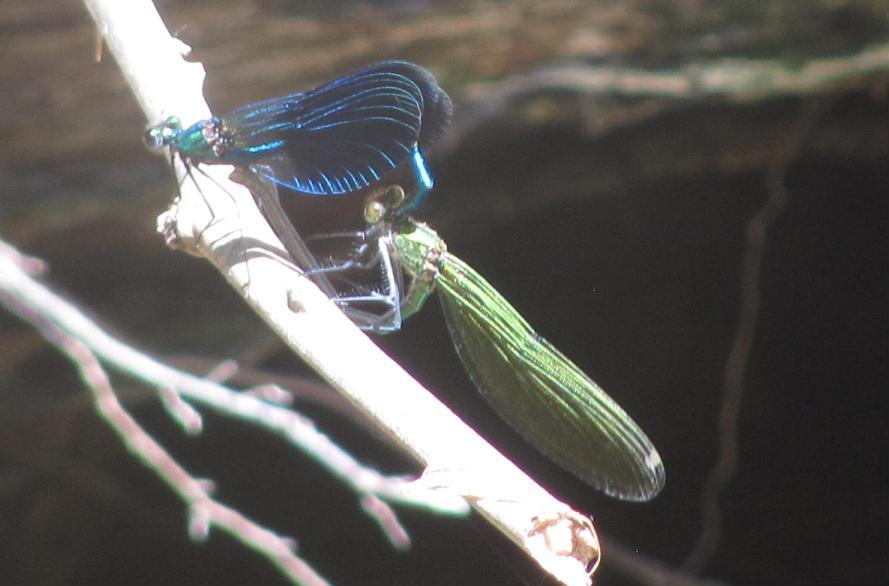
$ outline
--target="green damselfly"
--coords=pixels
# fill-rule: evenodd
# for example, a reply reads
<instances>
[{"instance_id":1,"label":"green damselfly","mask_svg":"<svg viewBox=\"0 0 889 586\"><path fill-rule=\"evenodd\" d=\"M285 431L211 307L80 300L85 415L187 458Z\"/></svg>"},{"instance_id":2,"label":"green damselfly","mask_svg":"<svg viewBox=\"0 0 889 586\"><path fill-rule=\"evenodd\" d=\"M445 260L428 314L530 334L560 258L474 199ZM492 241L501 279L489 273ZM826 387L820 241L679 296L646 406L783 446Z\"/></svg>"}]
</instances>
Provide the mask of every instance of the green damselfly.
<instances>
[{"instance_id":1,"label":"green damselfly","mask_svg":"<svg viewBox=\"0 0 889 586\"><path fill-rule=\"evenodd\" d=\"M470 377L482 395L506 422L550 459L589 484L616 498L636 501L651 500L662 488L666 479L660 455L642 430L608 394L558 349L541 337L503 296L473 268L447 250L445 242L432 228L409 217L398 208L404 193L398 186L389 189L384 197L369 202L364 216L370 227L362 236L362 254L373 256L385 267L403 270L410 279L409 285L393 297L396 306L382 322L399 312L402 320L418 311L433 292L437 289L452 341ZM340 298L338 302L348 314L355 298ZM386 326L361 324L365 329L386 331ZM400 283L400 278L391 278L391 282Z\"/></svg>"}]
</instances>

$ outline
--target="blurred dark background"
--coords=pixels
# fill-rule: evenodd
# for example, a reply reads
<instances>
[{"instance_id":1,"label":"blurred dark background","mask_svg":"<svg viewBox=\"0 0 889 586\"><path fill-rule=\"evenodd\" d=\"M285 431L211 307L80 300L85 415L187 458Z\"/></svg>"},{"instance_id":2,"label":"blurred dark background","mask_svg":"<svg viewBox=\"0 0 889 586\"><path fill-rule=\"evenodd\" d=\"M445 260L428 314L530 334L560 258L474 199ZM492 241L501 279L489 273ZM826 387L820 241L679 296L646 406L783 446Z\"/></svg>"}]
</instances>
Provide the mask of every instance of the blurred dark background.
<instances>
[{"instance_id":1,"label":"blurred dark background","mask_svg":"<svg viewBox=\"0 0 889 586\"><path fill-rule=\"evenodd\" d=\"M722 537L698 576L732 584L884 584L889 573L886 395L889 352L889 3L880 0L672 1L390 1L160 1L163 19L207 68L206 97L217 112L251 101L303 89L380 58L411 59L431 69L457 104L454 128L430 156L438 186L418 216L438 229L451 248L493 282L539 330L605 387L649 433L667 465L667 488L653 503L629 505L599 495L539 456L496 418L463 374L435 302L379 344L549 489L594 517L607 548L598 584L636 584L607 549L612 542L671 568L680 568L700 535L700 495L716 458L726 362L739 327L756 326L738 417L738 470L721 497ZM228 357L269 377L312 375L274 339L207 263L167 249L153 227L175 191L170 171L140 143L146 123L110 55L95 63L96 31L76 0L31 3L0 1L0 236L50 264L47 283L69 295L121 338L197 373ZM189 543L182 504L130 456L96 414L72 366L22 322L0 310L0 584L284 584L284 580L261 559L219 533L204 544ZM543 584L545 579L477 518L454 520L398 509L415 545L409 553L393 552L350 492L275 436L205 411L205 433L189 439L169 420L152 391L118 375L114 381L133 413L194 475L215 480L219 499L299 542L301 554L335 584ZM320 405L304 405L321 427L369 463L395 473L417 469L364 430ZM789 199L767 230L760 271L749 272L748 222L768 201L784 193ZM755 325L740 318L744 304L759 300L761 313ZM761 298L750 298L750 275L760 278Z\"/></svg>"}]
</instances>

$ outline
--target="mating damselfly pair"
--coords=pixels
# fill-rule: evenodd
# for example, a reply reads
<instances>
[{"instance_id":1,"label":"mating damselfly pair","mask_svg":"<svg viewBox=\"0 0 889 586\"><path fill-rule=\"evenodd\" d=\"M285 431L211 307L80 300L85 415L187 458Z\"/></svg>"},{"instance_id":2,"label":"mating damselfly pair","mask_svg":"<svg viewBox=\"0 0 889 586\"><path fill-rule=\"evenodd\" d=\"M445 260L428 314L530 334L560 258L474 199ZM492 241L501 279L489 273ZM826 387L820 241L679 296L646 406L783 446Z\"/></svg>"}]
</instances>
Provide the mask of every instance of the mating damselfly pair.
<instances>
[{"instance_id":1,"label":"mating damselfly pair","mask_svg":"<svg viewBox=\"0 0 889 586\"><path fill-rule=\"evenodd\" d=\"M147 130L146 141L155 151L167 148L187 165L234 164L259 178L259 184L273 184L307 196L341 196L357 193L369 194L364 211L364 230L325 236L350 242L347 256L320 263L295 231L290 235L288 250L359 327L377 333L395 331L437 288L454 346L473 383L504 420L545 455L587 483L612 496L628 500L647 500L659 493L665 481L660 456L646 435L618 404L558 349L538 335L517 311L478 273L449 251L437 232L411 217L434 184L423 153L442 134L451 120L452 102L428 71L412 63L391 61L374 64L314 89L243 106L225 115L184 127L173 117ZM345 290L340 286L351 272L382 268L383 282L374 290ZM392 179L407 168L411 178L402 185Z\"/></svg>"}]
</instances>

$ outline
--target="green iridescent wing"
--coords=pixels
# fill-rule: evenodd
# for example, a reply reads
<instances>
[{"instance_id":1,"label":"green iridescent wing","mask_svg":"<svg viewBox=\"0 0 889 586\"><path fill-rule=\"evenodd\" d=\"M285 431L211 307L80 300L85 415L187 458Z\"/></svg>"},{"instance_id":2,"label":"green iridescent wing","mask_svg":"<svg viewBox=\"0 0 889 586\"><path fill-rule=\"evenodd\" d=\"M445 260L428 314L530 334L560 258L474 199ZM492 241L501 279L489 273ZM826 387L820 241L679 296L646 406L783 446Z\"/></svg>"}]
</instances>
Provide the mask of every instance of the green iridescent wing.
<instances>
[{"instance_id":1,"label":"green iridescent wing","mask_svg":"<svg viewBox=\"0 0 889 586\"><path fill-rule=\"evenodd\" d=\"M611 496L627 500L642 501L654 497L665 484L664 468L657 451L644 433L618 404L561 352L537 334L514 308L477 272L452 254L443 253L436 282L451 336L459 355L475 385L500 416L545 455L584 481Z\"/></svg>"}]
</instances>

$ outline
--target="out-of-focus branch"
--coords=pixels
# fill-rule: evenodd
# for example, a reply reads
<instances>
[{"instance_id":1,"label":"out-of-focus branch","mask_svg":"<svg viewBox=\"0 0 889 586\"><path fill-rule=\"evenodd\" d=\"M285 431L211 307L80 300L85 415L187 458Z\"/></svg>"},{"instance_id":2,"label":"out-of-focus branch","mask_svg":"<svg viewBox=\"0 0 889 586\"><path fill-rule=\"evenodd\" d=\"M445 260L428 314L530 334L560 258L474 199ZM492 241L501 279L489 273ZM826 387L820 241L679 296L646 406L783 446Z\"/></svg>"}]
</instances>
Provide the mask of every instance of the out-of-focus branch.
<instances>
[{"instance_id":1,"label":"out-of-focus branch","mask_svg":"<svg viewBox=\"0 0 889 586\"><path fill-rule=\"evenodd\" d=\"M215 377L211 372L206 377L217 382L236 381L235 386L246 388L248 392L266 401L287 405L294 399L319 405L367 429L372 428L368 419L341 395L331 391L330 386L312 378L247 366L239 358L233 362L234 370L221 379ZM179 369L194 372L207 372L228 361L205 357L180 355L173 357L166 357L163 361Z\"/></svg>"},{"instance_id":2,"label":"out-of-focus branch","mask_svg":"<svg viewBox=\"0 0 889 586\"><path fill-rule=\"evenodd\" d=\"M144 464L155 472L188 506L191 520L190 533L194 539L206 539L212 527L217 527L268 559L295 584L306 586L325 586L329 583L293 552L293 541L280 536L254 522L240 513L216 501L209 495L207 483L196 480L169 455L129 414L119 402L108 377L97 356L82 342L52 321L52 317L9 284L9 279L3 278L0 284L0 302L33 326L52 344L69 357L77 368L84 383L92 393L98 412L118 434L126 447ZM7 275L12 270L12 256L3 255L0 275Z\"/></svg>"},{"instance_id":3,"label":"out-of-focus branch","mask_svg":"<svg viewBox=\"0 0 889 586\"><path fill-rule=\"evenodd\" d=\"M762 270L767 247L769 231L782 214L787 205L789 197L785 183L787 169L800 149L805 136L823 105L820 101L809 101L805 105L794 128L786 138L783 147L770 166L766 178L767 201L750 219L747 225L747 244L741 268L741 304L735 336L725 364L722 401L718 421L718 457L705 482L700 499L701 529L696 543L682 565L684 570L699 573L706 565L719 545L722 531L721 492L736 474L738 454L738 422L744 390L746 371L759 320L762 297Z\"/></svg>"},{"instance_id":4,"label":"out-of-focus branch","mask_svg":"<svg viewBox=\"0 0 889 586\"><path fill-rule=\"evenodd\" d=\"M775 59L759 60L734 58L687 64L677 69L656 71L608 65L583 65L551 66L496 82L474 83L465 88L465 97L478 111L498 110L506 102L548 92L569 92L591 98L612 96L633 99L661 99L667 101L688 100L714 97L723 102L749 102L777 97L802 97L830 93L832 88L866 87L877 76L889 76L889 43L866 47L854 55L814 59L801 63ZM614 126L605 122L599 122L602 129ZM626 117L615 109L618 120Z\"/></svg>"}]
</instances>

